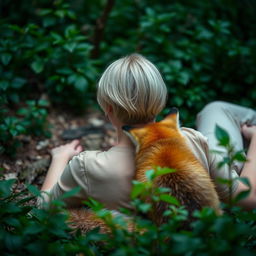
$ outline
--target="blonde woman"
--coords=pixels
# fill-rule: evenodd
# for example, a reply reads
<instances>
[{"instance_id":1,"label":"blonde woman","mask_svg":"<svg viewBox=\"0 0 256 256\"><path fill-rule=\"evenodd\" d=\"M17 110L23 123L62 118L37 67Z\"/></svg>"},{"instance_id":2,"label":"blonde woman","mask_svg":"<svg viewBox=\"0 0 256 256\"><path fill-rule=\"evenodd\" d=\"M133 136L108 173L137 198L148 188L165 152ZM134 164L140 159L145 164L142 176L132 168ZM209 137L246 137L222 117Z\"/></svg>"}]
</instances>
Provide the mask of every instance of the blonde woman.
<instances>
[{"instance_id":1,"label":"blonde woman","mask_svg":"<svg viewBox=\"0 0 256 256\"><path fill-rule=\"evenodd\" d=\"M83 201L90 196L105 204L107 208L114 209L121 207L129 207L129 202L131 186L135 170L134 162L135 150L130 140L125 134L121 127L125 125L142 124L154 121L155 117L165 106L167 95L167 91L166 86L157 68L149 61L136 53L127 57L119 59L110 65L103 74L98 84L97 98L100 105L112 124L116 130L117 142L115 146L104 152L96 151L82 151L82 148L78 140L56 148L52 150L52 161L45 180L42 187L43 191L49 192L50 198L45 197L45 200L53 199L57 198L69 190L78 186L81 188L80 192L73 197L65 199L68 207L72 207L81 205Z\"/></svg>"},{"instance_id":2,"label":"blonde woman","mask_svg":"<svg viewBox=\"0 0 256 256\"><path fill-rule=\"evenodd\" d=\"M166 103L167 93L166 86L158 70L151 62L141 55L135 54L120 59L112 63L104 72L98 84L97 98L102 109L108 117L116 130L117 141L116 145L106 151L83 151L83 150L78 140L56 148L52 150L52 161L45 180L42 187L42 191L48 192L49 196L44 196L45 201L53 200L59 197L64 193L78 186L81 188L79 193L71 197L63 199L66 203L67 207L72 207L81 206L83 201L90 197L102 202L108 209L117 209L120 207L129 207L131 186L135 171L134 159L135 153L134 147L130 140L122 130L122 126L127 125L142 125L150 122L154 122L156 116L164 107ZM210 154L206 138L200 133L192 129L186 128L181 128L182 133L186 137L188 144L195 155L203 165L212 178L216 182L216 186L219 197L225 201L228 197L229 189L226 185L220 184L216 181L219 176L220 178L229 178L227 167L222 167L222 170L218 170L217 163L221 161L220 156ZM232 190L233 196L246 188L239 180L235 179L238 175L235 170L232 170L232 177L234 180ZM244 206L256 207L255 188L253 188L251 198L244 200ZM252 169L253 175L246 175L249 177L256 176Z\"/></svg>"}]
</instances>

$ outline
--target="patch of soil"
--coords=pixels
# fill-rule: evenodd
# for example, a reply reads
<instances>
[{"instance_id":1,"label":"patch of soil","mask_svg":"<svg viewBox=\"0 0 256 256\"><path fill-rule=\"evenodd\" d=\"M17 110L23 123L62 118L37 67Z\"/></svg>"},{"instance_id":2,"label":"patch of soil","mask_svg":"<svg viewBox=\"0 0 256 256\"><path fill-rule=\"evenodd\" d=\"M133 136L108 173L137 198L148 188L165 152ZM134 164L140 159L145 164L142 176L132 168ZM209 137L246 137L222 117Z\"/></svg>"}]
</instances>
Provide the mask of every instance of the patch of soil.
<instances>
[{"instance_id":1,"label":"patch of soil","mask_svg":"<svg viewBox=\"0 0 256 256\"><path fill-rule=\"evenodd\" d=\"M17 179L17 184L14 189L15 193L21 191L25 186L25 184L31 184L40 188L43 182L50 163L51 157L50 153L52 148L69 142L73 139L79 139L84 150L106 150L115 144L115 132L111 124L106 119L102 113L96 110L88 110L86 114L79 116L75 116L70 113L51 110L48 116L48 122L50 126L51 137L49 138L44 137L20 136L19 138L23 145L18 150L14 159L3 155L0 156L0 165L3 170L4 179L9 179L13 178Z\"/></svg>"}]
</instances>

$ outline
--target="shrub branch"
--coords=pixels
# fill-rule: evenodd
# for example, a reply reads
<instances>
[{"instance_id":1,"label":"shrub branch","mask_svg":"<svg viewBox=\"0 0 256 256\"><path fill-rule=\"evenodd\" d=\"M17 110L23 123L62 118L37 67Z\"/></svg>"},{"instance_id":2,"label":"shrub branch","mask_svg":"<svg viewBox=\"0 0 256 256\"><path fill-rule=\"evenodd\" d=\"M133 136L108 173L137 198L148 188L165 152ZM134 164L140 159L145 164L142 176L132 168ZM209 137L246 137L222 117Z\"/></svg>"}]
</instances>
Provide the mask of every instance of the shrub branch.
<instances>
[{"instance_id":1,"label":"shrub branch","mask_svg":"<svg viewBox=\"0 0 256 256\"><path fill-rule=\"evenodd\" d=\"M103 39L104 31L107 21L108 18L111 11L114 6L115 2L115 0L108 0L103 11L102 15L96 20L96 24L94 33L93 42L94 47L91 52L91 58L94 59L98 58L100 53L100 44Z\"/></svg>"}]
</instances>

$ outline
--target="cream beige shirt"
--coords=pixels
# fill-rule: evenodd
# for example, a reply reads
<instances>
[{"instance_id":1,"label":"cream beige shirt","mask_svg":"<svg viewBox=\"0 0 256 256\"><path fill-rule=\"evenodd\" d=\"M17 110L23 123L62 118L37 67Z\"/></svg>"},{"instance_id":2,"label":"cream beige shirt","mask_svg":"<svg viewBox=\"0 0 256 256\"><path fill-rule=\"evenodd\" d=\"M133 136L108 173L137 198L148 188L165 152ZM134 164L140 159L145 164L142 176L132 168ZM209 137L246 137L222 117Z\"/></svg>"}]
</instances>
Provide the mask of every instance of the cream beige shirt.
<instances>
[{"instance_id":1,"label":"cream beige shirt","mask_svg":"<svg viewBox=\"0 0 256 256\"><path fill-rule=\"evenodd\" d=\"M131 147L126 147L116 146L106 151L85 151L76 156L69 162L60 178L53 188L49 192L50 196L44 196L45 201L56 199L65 193L78 186L81 188L79 193L69 198L64 199L68 207L72 207L81 206L82 202L91 197L101 202L107 207L111 209L116 209L120 207L129 207L130 192L135 171L135 166L134 162L135 154L135 150ZM216 180L218 176L227 180L229 176L228 169L226 166L218 171L217 164L222 160L221 156L214 154L210 154L206 138L201 133L189 128L181 128L189 146L215 182L219 196L223 199L228 197L229 190L227 186L219 184ZM231 170L232 179L238 177L236 170ZM237 188L237 179L233 182L232 192Z\"/></svg>"}]
</instances>

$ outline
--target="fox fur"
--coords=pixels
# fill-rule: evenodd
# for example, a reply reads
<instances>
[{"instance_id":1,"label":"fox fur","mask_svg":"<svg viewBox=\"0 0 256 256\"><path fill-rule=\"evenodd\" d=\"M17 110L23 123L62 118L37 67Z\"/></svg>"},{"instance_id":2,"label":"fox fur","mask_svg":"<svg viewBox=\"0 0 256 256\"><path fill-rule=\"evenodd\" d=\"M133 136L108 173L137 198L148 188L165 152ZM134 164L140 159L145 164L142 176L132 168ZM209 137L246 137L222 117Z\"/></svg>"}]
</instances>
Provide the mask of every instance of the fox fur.
<instances>
[{"instance_id":1,"label":"fox fur","mask_svg":"<svg viewBox=\"0 0 256 256\"><path fill-rule=\"evenodd\" d=\"M178 199L181 204L185 206L191 216L192 212L197 209L199 210L206 206L213 208L217 214L222 214L219 206L220 202L213 183L208 173L193 153L187 144L185 139L180 130L178 122L178 110L173 110L165 119L159 122L151 123L141 127L131 128L133 127L125 127L124 129L136 146L136 154L135 163L136 165L135 180L142 182L146 181L146 171L152 169L157 166L162 167L166 167L177 170L174 172L157 177L154 181L154 185L158 187L166 187L171 189L170 194ZM70 222L74 224L70 226L80 229L85 232L94 228L100 226L102 232L110 232L105 223L97 217L89 210L82 210L76 209L70 211ZM168 205L164 202L159 202L153 212L148 217L152 219L155 223L160 224L166 221L166 217L163 217L163 212L167 209Z\"/></svg>"},{"instance_id":2,"label":"fox fur","mask_svg":"<svg viewBox=\"0 0 256 256\"><path fill-rule=\"evenodd\" d=\"M154 181L154 185L158 187L166 187L171 189L170 194L178 199L181 204L185 206L191 216L192 212L197 209L199 210L206 206L213 208L218 215L222 212L219 207L220 203L215 187L208 173L193 153L187 144L185 139L180 130L178 122L178 112L175 108L164 120L148 124L142 127L128 129L130 136L136 147L136 170L135 179L142 182L146 181L146 171L152 169L157 166L162 167L166 167L177 170L174 172L157 177ZM163 213L167 208L167 204L163 202L159 202L151 217L156 223L160 224L167 220L163 217Z\"/></svg>"},{"instance_id":3,"label":"fox fur","mask_svg":"<svg viewBox=\"0 0 256 256\"><path fill-rule=\"evenodd\" d=\"M106 225L104 221L97 216L92 210L85 208L76 208L72 209L67 210L69 213L68 226L74 230L78 230L78 228L81 232L86 233L95 228L100 227L100 232L103 233L110 233L110 228Z\"/></svg>"}]
</instances>

